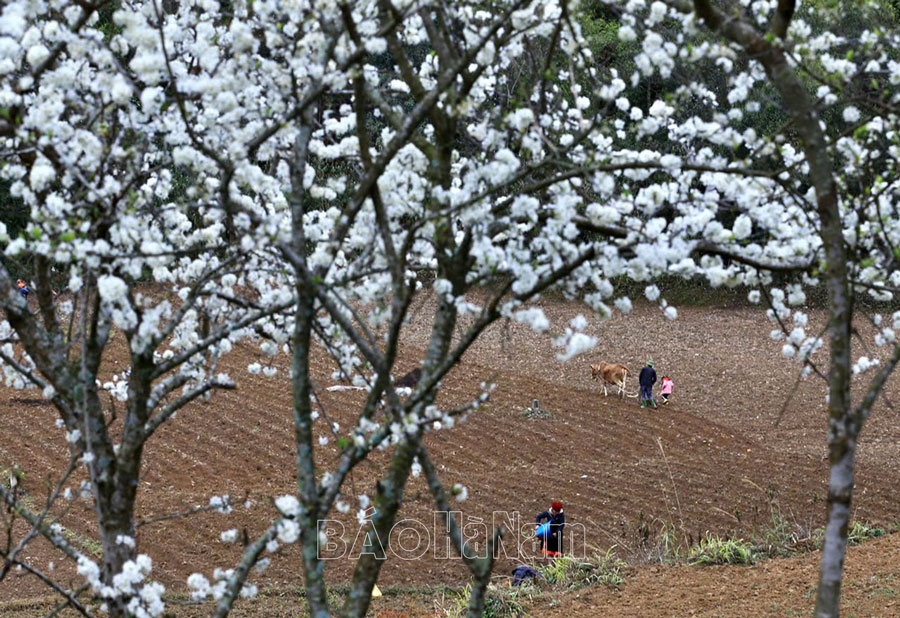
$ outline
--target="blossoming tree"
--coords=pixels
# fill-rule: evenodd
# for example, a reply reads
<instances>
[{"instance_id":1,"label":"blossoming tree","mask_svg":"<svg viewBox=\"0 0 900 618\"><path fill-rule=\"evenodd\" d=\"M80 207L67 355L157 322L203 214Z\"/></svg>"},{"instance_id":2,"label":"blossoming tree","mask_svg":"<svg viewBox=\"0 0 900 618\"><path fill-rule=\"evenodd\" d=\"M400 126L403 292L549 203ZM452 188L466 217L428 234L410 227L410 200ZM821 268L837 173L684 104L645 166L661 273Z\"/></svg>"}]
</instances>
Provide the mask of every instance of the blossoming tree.
<instances>
[{"instance_id":1,"label":"blossoming tree","mask_svg":"<svg viewBox=\"0 0 900 618\"><path fill-rule=\"evenodd\" d=\"M876 330L874 344L888 350L872 360L866 354L853 362L851 343L854 317L860 313L854 296L865 293L880 301L891 301L900 281L896 204L899 188L896 165L900 66L895 52L897 16L876 2L831 9L799 6L794 0L746 3L727 9L705 0L651 4L647 16L638 65L643 75L670 72L678 59L702 68L712 61L726 74L730 90L724 100L709 99L714 126L732 127L723 134L701 138L703 143L730 146L729 159L741 159L754 167L772 170L784 209L765 204L749 210L741 208L732 230L740 255L758 254L761 247L748 236L761 225L770 237L792 238L779 248L809 283L820 276L829 292L828 359L820 370L814 356L822 341L806 335L807 314L788 308L805 300L800 285L785 297L783 290L769 297L769 317L778 323L773 339L788 335L782 351L788 359L800 353L806 375L815 370L827 384L830 474L825 538L815 610L816 617L837 616L852 496L855 452L859 434L876 400L900 358L895 330L900 324L900 311L887 324L879 314L871 317ZM703 25L721 38L721 43L704 39L699 47L685 49L654 31L667 18L680 22L684 33ZM759 113L771 95L784 112L784 126L764 135L751 128L738 129L749 115ZM855 407L851 401L851 374L860 373L878 366ZM634 38L639 21L626 15L620 36ZM841 32L841 19L852 17L866 25L854 33ZM685 123L674 123L669 136L687 133L695 140L701 135ZM703 96L707 91L698 80L685 84L683 95ZM643 3L631 2L628 7L644 15ZM825 24L814 32L811 23Z\"/></svg>"},{"instance_id":2,"label":"blossoming tree","mask_svg":"<svg viewBox=\"0 0 900 618\"><path fill-rule=\"evenodd\" d=\"M642 38L633 76L598 66L578 28L578 4L548 0L437 3L386 0L246 2L136 0L124 3L13 0L3 7L0 28L0 173L32 211L27 232L5 245L8 258L33 260L36 302L16 292L9 269L0 266L5 344L0 353L8 384L40 388L57 409L71 445L69 471L86 466L103 549L102 567L80 554L44 521L69 481L67 472L41 513L24 508L12 488L0 488L6 503L29 521L32 529L4 554L0 577L22 564L86 615L84 598L19 557L37 533L78 564L90 591L114 615L162 615L165 591L147 578L152 566L135 537L134 510L143 446L181 407L239 379L217 373L218 362L238 339L263 337L265 351L290 353L298 485L296 495L278 497L270 525L246 546L242 560L212 583L199 572L187 580L195 599L214 598L216 615L226 616L239 594L253 595L248 575L278 543L300 543L310 613L329 616L318 524L333 508L348 509L344 480L375 448L391 451L374 495L357 498L371 540L388 537L410 475L423 470L440 511L466 488L445 489L422 441L425 433L450 427L487 399L490 389L460 409L438 409L434 398L441 380L490 323L511 318L546 333L548 320L531 302L551 286L582 300L600 316L631 309L631 300L615 293L617 280L647 282L646 297L675 319L653 280L663 274L706 279L712 285L747 285L770 302L770 316L788 336L784 355L800 355L812 370L822 339L805 333L803 287L823 275L831 293L829 388L832 470L829 524L818 603L820 615L836 615L856 436L899 355L892 330L882 323L879 338L893 349L858 408L850 407L852 293L858 285L884 297L896 286L897 226L889 216L896 191L896 97L882 86L899 75L884 33L868 33L853 60L833 55L851 43L831 34L812 37L788 1L745 3L735 17L710 4L618 3L622 40ZM314 456L324 421L315 413L310 354L324 344L342 374L369 392L355 424L341 435L341 456L332 469L319 469ZM405 399L393 384L394 365L412 300L423 293L436 299L433 323L418 382ZM383 558L373 541L356 566L342 613L364 616ZM468 613L481 615L498 531L481 558L468 551L452 517L447 527L475 580ZM118 380L97 385L103 355L115 331L126 336L131 365ZM746 123L768 103L767 78L786 113L787 129L760 134ZM554 341L564 361L594 345L581 318ZM649 104L638 104L630 89L657 75L668 81ZM819 122L841 97L863 101ZM773 285L773 272L794 278L786 289ZM65 279L68 292L57 298L50 282ZM721 93L703 79L728 81L729 92ZM460 339L453 336L464 316L468 325ZM117 403L104 406L104 388ZM697 78L674 79L690 69Z\"/></svg>"}]
</instances>

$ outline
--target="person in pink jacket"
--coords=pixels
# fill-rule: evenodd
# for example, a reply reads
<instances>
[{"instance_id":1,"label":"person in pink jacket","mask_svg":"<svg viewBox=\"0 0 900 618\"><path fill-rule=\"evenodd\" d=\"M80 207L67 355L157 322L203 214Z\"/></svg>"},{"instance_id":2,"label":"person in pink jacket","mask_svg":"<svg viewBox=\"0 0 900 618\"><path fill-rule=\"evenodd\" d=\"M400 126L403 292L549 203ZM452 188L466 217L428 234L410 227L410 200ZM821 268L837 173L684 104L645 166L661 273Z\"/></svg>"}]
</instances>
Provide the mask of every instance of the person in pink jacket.
<instances>
[{"instance_id":1,"label":"person in pink jacket","mask_svg":"<svg viewBox=\"0 0 900 618\"><path fill-rule=\"evenodd\" d=\"M664 405L669 402L669 397L673 391L674 383L668 376L663 376L661 383L661 387L660 394Z\"/></svg>"}]
</instances>

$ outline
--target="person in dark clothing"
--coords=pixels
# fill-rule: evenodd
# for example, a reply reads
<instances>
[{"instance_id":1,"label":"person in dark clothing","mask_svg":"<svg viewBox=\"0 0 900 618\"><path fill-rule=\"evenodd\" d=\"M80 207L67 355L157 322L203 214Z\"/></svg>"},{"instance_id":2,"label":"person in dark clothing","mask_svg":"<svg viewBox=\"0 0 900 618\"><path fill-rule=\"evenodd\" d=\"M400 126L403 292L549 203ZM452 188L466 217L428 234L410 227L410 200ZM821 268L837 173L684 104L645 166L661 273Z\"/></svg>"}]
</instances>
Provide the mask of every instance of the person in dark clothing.
<instances>
[{"instance_id":1,"label":"person in dark clothing","mask_svg":"<svg viewBox=\"0 0 900 618\"><path fill-rule=\"evenodd\" d=\"M648 360L646 365L640 372L639 377L641 404L640 408L646 408L647 404L651 404L654 408L658 408L653 395L653 386L657 380L657 375L653 366L654 364L652 360Z\"/></svg>"},{"instance_id":2,"label":"person in dark clothing","mask_svg":"<svg viewBox=\"0 0 900 618\"><path fill-rule=\"evenodd\" d=\"M554 557L562 555L562 532L565 525L565 516L563 510L563 504L557 501L552 503L550 509L537 515L536 522L536 528L545 521L550 521L549 533L546 537L540 536L541 553L545 555Z\"/></svg>"},{"instance_id":3,"label":"person in dark clothing","mask_svg":"<svg viewBox=\"0 0 900 618\"><path fill-rule=\"evenodd\" d=\"M540 577L540 573L534 569L526 565L519 565L512 572L514 579L511 586L517 586L530 579L535 579Z\"/></svg>"}]
</instances>

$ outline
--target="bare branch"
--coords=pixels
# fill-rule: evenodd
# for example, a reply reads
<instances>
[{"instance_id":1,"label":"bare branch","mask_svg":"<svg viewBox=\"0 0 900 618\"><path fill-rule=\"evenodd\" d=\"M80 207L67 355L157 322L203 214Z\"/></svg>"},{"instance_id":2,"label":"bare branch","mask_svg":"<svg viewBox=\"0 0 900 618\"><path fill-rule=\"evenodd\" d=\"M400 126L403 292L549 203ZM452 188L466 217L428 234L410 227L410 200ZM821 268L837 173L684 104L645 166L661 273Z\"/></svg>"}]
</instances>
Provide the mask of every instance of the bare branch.
<instances>
[{"instance_id":1,"label":"bare branch","mask_svg":"<svg viewBox=\"0 0 900 618\"><path fill-rule=\"evenodd\" d=\"M208 271L196 281L192 283L189 294L178 309L163 328L151 338L147 346L148 349L156 348L159 344L171 335L174 330L183 320L185 315L193 308L201 294L204 286L217 275L244 257L242 251L224 260L214 268Z\"/></svg>"},{"instance_id":2,"label":"bare branch","mask_svg":"<svg viewBox=\"0 0 900 618\"><path fill-rule=\"evenodd\" d=\"M179 512L137 521L135 524L135 528L171 520L184 518L196 514L216 510L220 510L221 506L205 505L198 506Z\"/></svg>"},{"instance_id":3,"label":"bare branch","mask_svg":"<svg viewBox=\"0 0 900 618\"><path fill-rule=\"evenodd\" d=\"M273 305L257 312L229 325L220 327L216 331L193 346L179 353L158 365L151 374L151 379L158 378L210 346L224 339L232 333L264 318L281 312L294 305L295 300L291 299Z\"/></svg>"},{"instance_id":4,"label":"bare branch","mask_svg":"<svg viewBox=\"0 0 900 618\"><path fill-rule=\"evenodd\" d=\"M435 468L429 457L426 449L422 446L417 455L418 459L426 478L435 503L442 518L447 527L448 534L453 544L454 548L473 575L477 569L477 561L468 545L462 536L462 532L454 515L452 507Z\"/></svg>"},{"instance_id":5,"label":"bare branch","mask_svg":"<svg viewBox=\"0 0 900 618\"><path fill-rule=\"evenodd\" d=\"M228 615L235 600L243 587L250 569L258 560L260 555L264 550L268 542L275 538L276 532L276 526L272 525L249 546L245 550L241 561L228 580L225 593L220 600L215 613L215 618L223 618Z\"/></svg>"},{"instance_id":6,"label":"bare branch","mask_svg":"<svg viewBox=\"0 0 900 618\"><path fill-rule=\"evenodd\" d=\"M34 514L26 507L16 500L10 491L6 489L5 485L0 484L0 498L14 510L17 514L21 516L34 528L43 536L68 557L76 562L80 554L71 544L62 537L51 530L50 526L41 521L40 516Z\"/></svg>"},{"instance_id":7,"label":"bare branch","mask_svg":"<svg viewBox=\"0 0 900 618\"><path fill-rule=\"evenodd\" d=\"M64 598L67 604L71 606L82 615L88 618L93 616L87 608L76 599L74 593L67 590L51 578L34 567L25 562L16 560L14 564L23 568L37 577Z\"/></svg>"},{"instance_id":8,"label":"bare branch","mask_svg":"<svg viewBox=\"0 0 900 618\"><path fill-rule=\"evenodd\" d=\"M886 382L900 361L900 345L895 344L893 352L886 362L878 371L872 380L862 400L857 406L853 414L860 428L867 419L877 398L882 392Z\"/></svg>"},{"instance_id":9,"label":"bare branch","mask_svg":"<svg viewBox=\"0 0 900 618\"><path fill-rule=\"evenodd\" d=\"M785 38L792 18L795 11L795 0L778 0L778 5L770 23L769 30L777 37L782 39Z\"/></svg>"},{"instance_id":10,"label":"bare branch","mask_svg":"<svg viewBox=\"0 0 900 618\"><path fill-rule=\"evenodd\" d=\"M43 390L49 385L46 381L12 357L0 350L0 359L18 372L35 386ZM57 393L50 401L63 413L65 419L71 418L73 413L71 407L68 402Z\"/></svg>"},{"instance_id":11,"label":"bare branch","mask_svg":"<svg viewBox=\"0 0 900 618\"><path fill-rule=\"evenodd\" d=\"M176 400L163 408L158 414L153 417L146 423L145 430L145 439L148 439L155 431L158 427L175 413L189 403L213 389L233 389L237 386L232 382L220 382L216 380L210 380L186 393Z\"/></svg>"},{"instance_id":12,"label":"bare branch","mask_svg":"<svg viewBox=\"0 0 900 618\"><path fill-rule=\"evenodd\" d=\"M67 599L65 599L54 608L45 618L53 618L60 613L59 612L63 610L67 607L71 605L70 601ZM90 584L85 584L73 592L72 592L71 596L76 599L82 594L90 588Z\"/></svg>"},{"instance_id":13,"label":"bare branch","mask_svg":"<svg viewBox=\"0 0 900 618\"><path fill-rule=\"evenodd\" d=\"M23 551L32 538L37 535L50 509L58 498L64 485L74 471L77 465L77 457L72 455L67 469L63 474L54 489L49 496L44 507L37 517L35 523L28 532L6 558L6 564L0 570L0 582L4 579L10 567L16 559L18 554Z\"/></svg>"}]
</instances>

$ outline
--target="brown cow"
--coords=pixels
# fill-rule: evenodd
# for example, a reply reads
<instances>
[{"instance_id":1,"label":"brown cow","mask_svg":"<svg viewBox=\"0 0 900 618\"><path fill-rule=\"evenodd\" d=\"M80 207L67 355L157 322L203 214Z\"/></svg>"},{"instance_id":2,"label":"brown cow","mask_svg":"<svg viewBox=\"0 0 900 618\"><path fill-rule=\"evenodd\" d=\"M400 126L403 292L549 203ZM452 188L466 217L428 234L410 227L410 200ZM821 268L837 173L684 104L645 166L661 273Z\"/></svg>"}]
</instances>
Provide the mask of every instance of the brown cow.
<instances>
[{"instance_id":1,"label":"brown cow","mask_svg":"<svg viewBox=\"0 0 900 618\"><path fill-rule=\"evenodd\" d=\"M608 396L607 384L615 386L620 397L624 398L626 391L626 379L629 372L626 366L620 363L612 363L600 362L598 365L590 364L592 379L602 378L603 382L604 396Z\"/></svg>"}]
</instances>

